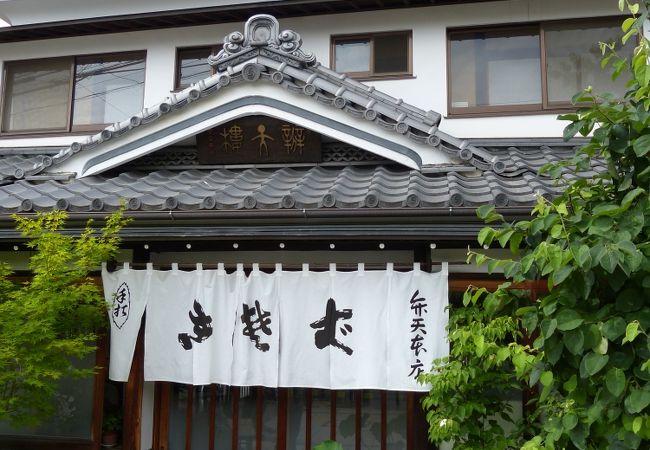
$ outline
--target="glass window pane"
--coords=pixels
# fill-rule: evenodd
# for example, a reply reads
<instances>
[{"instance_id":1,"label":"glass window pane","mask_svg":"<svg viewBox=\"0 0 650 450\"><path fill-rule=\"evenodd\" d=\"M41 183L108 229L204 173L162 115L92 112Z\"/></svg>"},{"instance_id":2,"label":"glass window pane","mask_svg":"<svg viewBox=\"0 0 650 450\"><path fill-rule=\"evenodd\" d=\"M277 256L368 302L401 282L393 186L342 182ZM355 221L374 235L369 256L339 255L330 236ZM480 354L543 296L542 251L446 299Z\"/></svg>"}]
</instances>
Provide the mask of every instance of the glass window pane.
<instances>
[{"instance_id":1,"label":"glass window pane","mask_svg":"<svg viewBox=\"0 0 650 450\"><path fill-rule=\"evenodd\" d=\"M349 390L347 391L336 391L336 440L341 444L344 449L353 449L355 446L355 429L356 423L355 419L356 415L355 392L357 391Z\"/></svg>"},{"instance_id":2,"label":"glass window pane","mask_svg":"<svg viewBox=\"0 0 650 450\"><path fill-rule=\"evenodd\" d=\"M572 96L588 86L593 86L597 93L609 92L621 97L625 91L625 84L628 79L624 76L619 77L616 81L611 80L611 71L600 69L601 53L597 42L608 42L617 41L620 34L620 27L616 25L599 25L593 24L579 24L563 25L561 29L546 29L545 35L548 95L548 102L570 102ZM618 51L621 56L631 57L634 43L629 41L623 49Z\"/></svg>"},{"instance_id":3,"label":"glass window pane","mask_svg":"<svg viewBox=\"0 0 650 450\"><path fill-rule=\"evenodd\" d=\"M215 450L231 450L232 420L232 405L231 400L232 398L230 386L221 385L217 385L217 402L215 420Z\"/></svg>"},{"instance_id":4,"label":"glass window pane","mask_svg":"<svg viewBox=\"0 0 650 450\"><path fill-rule=\"evenodd\" d=\"M210 409L210 385L193 386L192 418L191 441L191 446L193 450L208 449Z\"/></svg>"},{"instance_id":5,"label":"glass window pane","mask_svg":"<svg viewBox=\"0 0 650 450\"><path fill-rule=\"evenodd\" d=\"M239 411L238 432L238 450L255 450L256 446L256 420L257 402L256 387L240 387Z\"/></svg>"},{"instance_id":6,"label":"glass window pane","mask_svg":"<svg viewBox=\"0 0 650 450\"><path fill-rule=\"evenodd\" d=\"M387 450L400 450L406 448L406 393L390 391L387 394L387 429L386 433L387 437Z\"/></svg>"},{"instance_id":7,"label":"glass window pane","mask_svg":"<svg viewBox=\"0 0 650 450\"><path fill-rule=\"evenodd\" d=\"M311 443L313 447L330 438L330 391L318 389L312 389L312 394Z\"/></svg>"},{"instance_id":8,"label":"glass window pane","mask_svg":"<svg viewBox=\"0 0 650 450\"><path fill-rule=\"evenodd\" d=\"M178 62L179 76L177 88L183 88L188 86L212 75L212 67L207 63L208 58L212 52L212 48L208 47L197 49L184 49L178 51Z\"/></svg>"},{"instance_id":9,"label":"glass window pane","mask_svg":"<svg viewBox=\"0 0 650 450\"><path fill-rule=\"evenodd\" d=\"M107 124L124 120L138 112L142 109L144 88L145 66L144 54L136 54L86 58L77 61L75 77L73 125Z\"/></svg>"},{"instance_id":10,"label":"glass window pane","mask_svg":"<svg viewBox=\"0 0 650 450\"><path fill-rule=\"evenodd\" d=\"M355 40L337 41L335 47L335 67L338 72L370 72L370 43L366 38L361 40Z\"/></svg>"},{"instance_id":11,"label":"glass window pane","mask_svg":"<svg viewBox=\"0 0 650 450\"><path fill-rule=\"evenodd\" d=\"M172 388L170 405L169 426L169 444L170 448L185 448L185 425L186 411L188 403L188 393L190 392L191 386L177 384L173 384Z\"/></svg>"},{"instance_id":12,"label":"glass window pane","mask_svg":"<svg viewBox=\"0 0 650 450\"><path fill-rule=\"evenodd\" d=\"M364 390L362 394L361 419L361 448L365 450L381 449L381 391L374 391ZM401 448L407 448L405 446Z\"/></svg>"},{"instance_id":13,"label":"glass window pane","mask_svg":"<svg viewBox=\"0 0 650 450\"><path fill-rule=\"evenodd\" d=\"M70 60L47 60L15 63L7 63L6 76L6 85L2 125L3 131L13 131L43 129L66 129L68 122L69 101L70 93Z\"/></svg>"},{"instance_id":14,"label":"glass window pane","mask_svg":"<svg viewBox=\"0 0 650 450\"><path fill-rule=\"evenodd\" d=\"M301 450L305 448L306 413L306 389L289 389L287 405L287 449L292 450ZM314 447L317 443L312 442Z\"/></svg>"},{"instance_id":15,"label":"glass window pane","mask_svg":"<svg viewBox=\"0 0 650 450\"><path fill-rule=\"evenodd\" d=\"M408 58L409 54L408 44L409 38L408 34L391 34L387 35L379 35L374 37L374 74L391 73L405 73L409 72Z\"/></svg>"},{"instance_id":16,"label":"glass window pane","mask_svg":"<svg viewBox=\"0 0 650 450\"><path fill-rule=\"evenodd\" d=\"M450 59L451 107L456 108L513 105L532 105L541 103L541 81L539 36L535 30L518 30L483 31L460 33L451 36Z\"/></svg>"},{"instance_id":17,"label":"glass window pane","mask_svg":"<svg viewBox=\"0 0 650 450\"><path fill-rule=\"evenodd\" d=\"M278 390L271 388L264 388L264 397L262 423L262 450L276 450L277 446L278 404Z\"/></svg>"},{"instance_id":18,"label":"glass window pane","mask_svg":"<svg viewBox=\"0 0 650 450\"><path fill-rule=\"evenodd\" d=\"M75 438L90 439L93 410L94 376L81 378L66 378L61 380L53 399L56 411L54 415L36 427L13 428L6 422L0 421L0 435L24 435L43 437ZM92 368L95 363L95 353L87 356L84 360L79 362L78 366L85 368Z\"/></svg>"}]
</instances>

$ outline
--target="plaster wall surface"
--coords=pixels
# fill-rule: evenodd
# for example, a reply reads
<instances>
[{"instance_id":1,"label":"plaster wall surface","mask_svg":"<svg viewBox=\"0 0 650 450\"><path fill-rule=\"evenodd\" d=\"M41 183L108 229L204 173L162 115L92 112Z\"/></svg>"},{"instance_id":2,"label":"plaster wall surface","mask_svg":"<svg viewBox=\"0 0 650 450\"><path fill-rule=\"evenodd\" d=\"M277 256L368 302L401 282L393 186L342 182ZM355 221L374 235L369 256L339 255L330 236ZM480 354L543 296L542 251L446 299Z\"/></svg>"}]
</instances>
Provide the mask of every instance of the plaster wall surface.
<instances>
[{"instance_id":1,"label":"plaster wall surface","mask_svg":"<svg viewBox=\"0 0 650 450\"><path fill-rule=\"evenodd\" d=\"M321 63L330 67L330 39L331 35L393 30L413 30L413 77L408 79L373 81L369 83L378 89L423 109L440 112L443 116L440 130L461 138L536 138L561 137L564 124L556 120L557 114L541 114L470 118L447 118L447 74L446 33L448 28L478 25L535 22L539 21L617 15L618 11L614 0L576 0L569 2L558 0L511 0L472 4L405 9L294 18L281 20L280 29L293 29L302 35L303 49L314 52ZM176 48L221 43L225 35L234 31L243 31L243 23L227 23L204 26L100 35L15 43L0 45L0 66L4 61L134 50L147 50L147 56L144 106L156 105L173 90ZM8 137L0 141L0 146L65 145L79 139L72 136L62 136L36 139L14 138ZM163 6L172 2L162 2Z\"/></svg>"}]
</instances>

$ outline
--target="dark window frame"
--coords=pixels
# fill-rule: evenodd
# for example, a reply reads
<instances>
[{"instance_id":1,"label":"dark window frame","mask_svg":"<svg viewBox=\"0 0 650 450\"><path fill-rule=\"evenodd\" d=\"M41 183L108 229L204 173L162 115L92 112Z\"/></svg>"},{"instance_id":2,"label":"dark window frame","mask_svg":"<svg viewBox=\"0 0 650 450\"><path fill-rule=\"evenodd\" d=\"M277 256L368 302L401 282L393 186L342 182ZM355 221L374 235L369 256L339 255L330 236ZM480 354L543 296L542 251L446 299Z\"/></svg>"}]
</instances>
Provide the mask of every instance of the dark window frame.
<instances>
[{"instance_id":1,"label":"dark window frame","mask_svg":"<svg viewBox=\"0 0 650 450\"><path fill-rule=\"evenodd\" d=\"M368 40L369 46L369 62L370 66L369 71L359 72L342 72L353 78L359 80L371 80L394 79L413 78L413 53L412 49L413 35L412 30L397 30L393 31L360 33L356 34L350 34L332 35L330 41L330 64L333 70L340 71L336 66L336 46L338 42L345 41L357 41ZM396 35L402 35L406 37L407 51L407 71L386 72L376 73L374 70L375 59L374 50L374 41L375 37L395 36Z\"/></svg>"},{"instance_id":2,"label":"dark window frame","mask_svg":"<svg viewBox=\"0 0 650 450\"><path fill-rule=\"evenodd\" d=\"M174 71L175 69L174 80L174 91L179 91L184 89L190 86L189 84L180 84L181 76L181 53L186 52L199 52L203 50L209 50L211 54L215 54L222 49L222 45L217 44L212 45L207 45L183 47L176 47ZM216 72L214 67L211 67L210 72L213 76Z\"/></svg>"},{"instance_id":3,"label":"dark window frame","mask_svg":"<svg viewBox=\"0 0 650 450\"><path fill-rule=\"evenodd\" d=\"M73 121L75 94L75 74L76 68L80 61L88 61L94 58L105 58L133 56L133 59L142 59L145 65L144 84L146 84L146 64L147 54L146 50L130 50L121 52L99 53L46 58L38 58L22 60L17 60L5 61L3 66L2 83L0 103L0 136L47 135L57 135L99 131L111 124L104 123L81 125L74 125ZM26 65L33 62L44 62L42 61L60 62L65 61L69 61L70 81L67 98L68 102L66 126L61 128L41 128L9 130L5 130L4 115L4 110L7 103L8 93L7 88L8 78L8 69L12 66Z\"/></svg>"},{"instance_id":4,"label":"dark window frame","mask_svg":"<svg viewBox=\"0 0 650 450\"><path fill-rule=\"evenodd\" d=\"M474 117L535 114L555 114L575 110L576 106L569 102L548 102L548 86L546 62L547 53L545 38L546 29L558 30L563 28L568 29L572 26L579 25L603 25L619 27L623 16L607 16L592 18L580 19L543 21L532 23L521 23L486 26L451 28L447 29L446 43L447 109L448 117ZM541 103L521 105L509 105L458 107L453 107L452 102L451 45L452 37L479 32L489 33L500 32L504 34L536 30L539 40L539 50L541 98Z\"/></svg>"}]
</instances>

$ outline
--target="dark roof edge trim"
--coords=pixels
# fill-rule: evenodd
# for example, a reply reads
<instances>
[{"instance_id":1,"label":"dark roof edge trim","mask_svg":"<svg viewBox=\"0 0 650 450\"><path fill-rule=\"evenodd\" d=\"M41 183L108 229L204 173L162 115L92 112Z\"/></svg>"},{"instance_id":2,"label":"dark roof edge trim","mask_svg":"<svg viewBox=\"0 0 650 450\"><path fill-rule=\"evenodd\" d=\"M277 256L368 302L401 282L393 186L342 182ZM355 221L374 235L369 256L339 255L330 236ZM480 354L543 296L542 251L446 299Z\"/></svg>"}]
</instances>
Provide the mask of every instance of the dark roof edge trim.
<instances>
[{"instance_id":1,"label":"dark roof edge trim","mask_svg":"<svg viewBox=\"0 0 650 450\"><path fill-rule=\"evenodd\" d=\"M356 219L369 218L396 218L449 217L464 217L470 220L480 221L476 215L477 207L440 207L436 208L393 208L357 209L353 208L347 209L338 208L334 209L297 209L275 210L226 210L176 211L167 210L163 211L125 211L124 216L140 220L164 221L191 220L225 220L244 219L248 220L261 219L302 219L307 220L316 218L320 219L352 217ZM532 207L504 207L495 210L506 217L529 216L532 211ZM105 212L86 212L80 213L68 212L69 220L102 219L111 213ZM0 222L14 222L10 215L0 213ZM34 217L38 213L20 213L20 217Z\"/></svg>"}]
</instances>

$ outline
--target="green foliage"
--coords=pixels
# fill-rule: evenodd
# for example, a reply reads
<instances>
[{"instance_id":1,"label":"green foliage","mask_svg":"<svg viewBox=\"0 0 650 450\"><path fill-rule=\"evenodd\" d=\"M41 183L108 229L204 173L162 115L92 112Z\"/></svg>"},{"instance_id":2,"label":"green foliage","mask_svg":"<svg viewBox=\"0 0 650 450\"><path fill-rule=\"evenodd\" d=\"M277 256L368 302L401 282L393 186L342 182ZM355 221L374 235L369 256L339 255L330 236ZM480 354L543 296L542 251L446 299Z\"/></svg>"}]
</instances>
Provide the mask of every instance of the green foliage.
<instances>
[{"instance_id":1,"label":"green foliage","mask_svg":"<svg viewBox=\"0 0 650 450\"><path fill-rule=\"evenodd\" d=\"M314 447L314 450L343 450L343 448L341 444L334 440L326 440Z\"/></svg>"},{"instance_id":2,"label":"green foliage","mask_svg":"<svg viewBox=\"0 0 650 450\"><path fill-rule=\"evenodd\" d=\"M123 421L123 417L120 410L115 412L104 414L102 424L102 432L120 432L122 429Z\"/></svg>"},{"instance_id":3,"label":"green foliage","mask_svg":"<svg viewBox=\"0 0 650 450\"><path fill-rule=\"evenodd\" d=\"M489 223L498 221L499 227L482 229L478 238L480 245L507 247L513 252L513 259L499 260L471 252L469 260L487 265L489 272L500 268L509 281L493 293L470 291L465 296L465 307L452 312L449 331L452 353L447 360L435 362L433 373L422 378L433 386L425 400L432 441L455 440L457 448L588 449L650 449L650 255L650 85L649 44L641 29L647 18L650 0L639 4L621 0L618 5L632 13L622 24L623 42L634 38L638 43L630 62L618 56L615 44L601 44L604 65L612 65L615 77L629 71L631 79L623 100L596 94L589 87L574 97L574 102L591 104L559 118L571 121L563 133L568 140L579 133L592 138L570 161L542 169L565 185L564 193L551 202L539 196L530 220L508 223L490 207L481 207L477 213ZM501 412L503 401L486 399L493 390L516 385L518 380L539 389L536 410L540 416L539 429L521 426L498 442L500 431L488 421ZM547 280L548 292L541 294L535 302L521 303L521 293L511 289L512 284L529 280ZM607 171L597 176L568 183L562 173L588 170L594 157L606 162ZM520 344L519 329L538 334L530 349ZM480 440L487 431L489 440Z\"/></svg>"},{"instance_id":4,"label":"green foliage","mask_svg":"<svg viewBox=\"0 0 650 450\"><path fill-rule=\"evenodd\" d=\"M464 306L451 313L448 331L452 345L449 358L435 360L433 373L421 375L421 381L431 383L432 388L423 401L423 406L428 409L429 437L436 442L455 440L454 449L469 449L487 448L500 449L517 448L523 441L523 432L531 432L532 424L517 420L513 417L512 404L507 400L522 387L519 380L533 369L539 360L538 352L518 343L522 337L520 323L516 315L520 302L529 303L525 295L521 298L517 295L504 295L500 292L490 293L483 289L466 291L463 301Z\"/></svg>"},{"instance_id":5,"label":"green foliage","mask_svg":"<svg viewBox=\"0 0 650 450\"><path fill-rule=\"evenodd\" d=\"M110 258L118 249L118 232L126 223L121 210L107 218L105 226L98 235L89 225L78 237L61 233L66 217L65 212L57 211L41 214L33 219L14 216L18 228L29 241L27 245L33 251L29 266L33 275L28 281L20 282L10 279L11 271L7 264L0 264L0 380L0 420L8 420L15 425L33 425L54 412L52 398L58 380L64 377L91 376L93 369L77 369L74 363L95 350L96 332L106 324L106 308L101 289L89 275L101 262Z\"/></svg>"}]
</instances>

